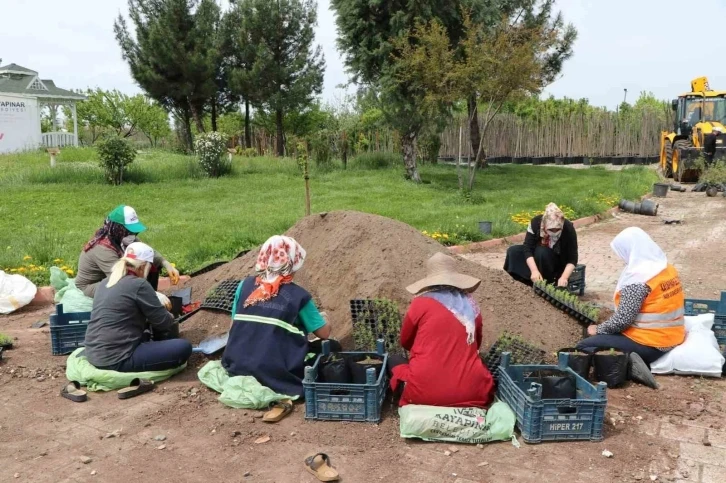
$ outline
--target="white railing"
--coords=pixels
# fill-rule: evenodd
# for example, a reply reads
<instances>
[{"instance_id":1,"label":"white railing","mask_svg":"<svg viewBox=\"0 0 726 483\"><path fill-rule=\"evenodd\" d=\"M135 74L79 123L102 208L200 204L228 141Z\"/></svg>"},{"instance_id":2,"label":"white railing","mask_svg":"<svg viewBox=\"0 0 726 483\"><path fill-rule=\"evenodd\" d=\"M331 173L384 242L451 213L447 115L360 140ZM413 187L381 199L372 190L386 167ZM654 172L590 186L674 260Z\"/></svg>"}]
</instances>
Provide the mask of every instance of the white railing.
<instances>
[{"instance_id":1,"label":"white railing","mask_svg":"<svg viewBox=\"0 0 726 483\"><path fill-rule=\"evenodd\" d=\"M77 146L77 142L76 137L74 133L60 132L49 132L45 133L42 133L42 145L47 148L56 147Z\"/></svg>"}]
</instances>

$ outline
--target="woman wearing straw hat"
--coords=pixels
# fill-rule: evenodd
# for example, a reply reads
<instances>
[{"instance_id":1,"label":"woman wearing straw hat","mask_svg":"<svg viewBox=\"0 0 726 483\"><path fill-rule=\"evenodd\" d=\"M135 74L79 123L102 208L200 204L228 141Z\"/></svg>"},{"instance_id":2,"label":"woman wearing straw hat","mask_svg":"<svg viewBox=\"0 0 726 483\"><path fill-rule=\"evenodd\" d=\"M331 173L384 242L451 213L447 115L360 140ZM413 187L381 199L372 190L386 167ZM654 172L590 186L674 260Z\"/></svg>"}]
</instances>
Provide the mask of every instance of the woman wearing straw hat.
<instances>
[{"instance_id":1,"label":"woman wearing straw hat","mask_svg":"<svg viewBox=\"0 0 726 483\"><path fill-rule=\"evenodd\" d=\"M448 407L485 407L492 401L494 388L492 376L479 357L479 349L482 339L482 318L479 308L471 295L480 285L481 280L457 272L455 259L442 253L436 253L426 263L427 277L406 288L415 296L404 319L401 334L401 344L410 354L409 362L400 357L391 356L391 386L394 391L402 381L405 385L399 402L401 406L409 404L428 405Z\"/></svg>"}]
</instances>

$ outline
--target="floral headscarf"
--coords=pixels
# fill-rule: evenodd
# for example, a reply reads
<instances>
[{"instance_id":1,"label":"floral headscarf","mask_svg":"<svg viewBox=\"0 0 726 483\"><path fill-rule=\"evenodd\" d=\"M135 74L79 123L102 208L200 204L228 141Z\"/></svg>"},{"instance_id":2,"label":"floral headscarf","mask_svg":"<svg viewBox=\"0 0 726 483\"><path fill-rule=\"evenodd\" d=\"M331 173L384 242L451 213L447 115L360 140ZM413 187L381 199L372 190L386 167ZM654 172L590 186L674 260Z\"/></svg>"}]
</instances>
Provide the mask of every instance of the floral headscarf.
<instances>
[{"instance_id":1,"label":"floral headscarf","mask_svg":"<svg viewBox=\"0 0 726 483\"><path fill-rule=\"evenodd\" d=\"M104 246L112 250L117 253L120 258L124 255L123 239L129 235L130 233L123 225L116 223L107 218L105 221L103 226L95 233L93 238L84 246L83 251L87 252L95 246L98 245Z\"/></svg>"},{"instance_id":2,"label":"floral headscarf","mask_svg":"<svg viewBox=\"0 0 726 483\"><path fill-rule=\"evenodd\" d=\"M555 203L549 203L546 208L542 220L540 228L540 236L542 239L542 244L547 246L552 249L561 236L564 225L565 218L563 213Z\"/></svg>"},{"instance_id":3,"label":"floral headscarf","mask_svg":"<svg viewBox=\"0 0 726 483\"><path fill-rule=\"evenodd\" d=\"M293 238L285 236L273 236L264 243L261 249L255 266L257 277L255 282L256 288L244 302L244 308L277 296L281 285L291 283L295 272L302 268L306 254L305 250Z\"/></svg>"}]
</instances>

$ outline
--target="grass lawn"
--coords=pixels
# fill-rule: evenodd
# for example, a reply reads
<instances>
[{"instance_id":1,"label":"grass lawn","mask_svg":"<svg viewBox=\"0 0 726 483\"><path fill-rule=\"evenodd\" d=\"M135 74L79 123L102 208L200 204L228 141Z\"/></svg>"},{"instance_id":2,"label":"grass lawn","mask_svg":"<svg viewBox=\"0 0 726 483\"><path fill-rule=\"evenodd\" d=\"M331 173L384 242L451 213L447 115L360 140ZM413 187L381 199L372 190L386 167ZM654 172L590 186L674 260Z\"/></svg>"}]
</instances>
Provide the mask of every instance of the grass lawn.
<instances>
[{"instance_id":1,"label":"grass lawn","mask_svg":"<svg viewBox=\"0 0 726 483\"><path fill-rule=\"evenodd\" d=\"M20 271L37 283L47 283L47 267L56 264L75 269L80 249L102 223L107 213L120 203L133 206L148 229L141 238L161 252L183 272L193 271L213 261L229 259L241 250L260 245L268 236L285 231L304 215L304 183L294 159L235 158L233 175L220 179L205 179L191 157L160 151L140 152L127 177L129 182L117 188L106 184L92 148L63 149L57 169L50 169L47 154L39 152L0 156L0 269L25 268ZM346 209L364 211L398 219L430 233L447 234L449 244L484 239L477 231L477 221L493 221L493 238L523 231L523 227L512 219L525 219L522 213L542 209L550 201L572 208L575 218L604 211L622 197L635 199L649 190L657 175L642 167L616 172L597 167L582 170L536 166L495 166L479 172L475 190L466 196L458 192L455 168L447 165L423 166L421 172L426 184L415 185L403 179L401 165L367 170L365 160L353 160L346 171L339 167L311 170L312 212Z\"/></svg>"}]
</instances>

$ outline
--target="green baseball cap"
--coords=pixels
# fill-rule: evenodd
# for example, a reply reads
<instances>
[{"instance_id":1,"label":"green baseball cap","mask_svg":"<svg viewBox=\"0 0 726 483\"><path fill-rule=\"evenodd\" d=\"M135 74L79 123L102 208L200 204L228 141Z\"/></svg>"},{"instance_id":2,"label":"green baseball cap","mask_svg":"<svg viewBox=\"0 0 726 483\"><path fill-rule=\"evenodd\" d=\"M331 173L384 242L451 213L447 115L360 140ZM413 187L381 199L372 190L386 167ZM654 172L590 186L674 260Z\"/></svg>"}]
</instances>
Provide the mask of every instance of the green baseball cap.
<instances>
[{"instance_id":1,"label":"green baseball cap","mask_svg":"<svg viewBox=\"0 0 726 483\"><path fill-rule=\"evenodd\" d=\"M123 225L129 232L136 234L140 233L146 230L146 228L139 220L135 210L132 207L124 205L119 205L108 215L108 219L113 222Z\"/></svg>"}]
</instances>

